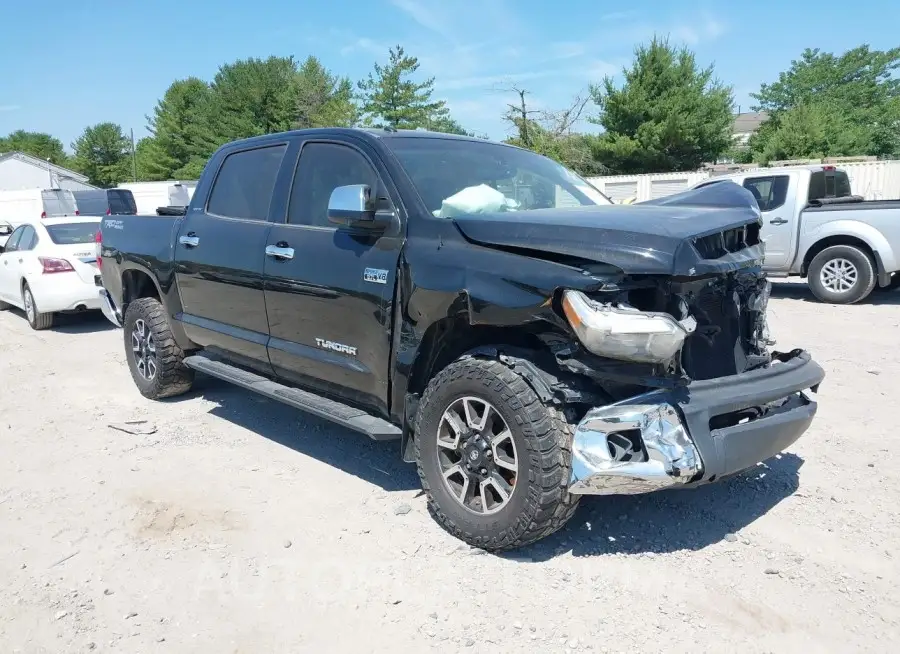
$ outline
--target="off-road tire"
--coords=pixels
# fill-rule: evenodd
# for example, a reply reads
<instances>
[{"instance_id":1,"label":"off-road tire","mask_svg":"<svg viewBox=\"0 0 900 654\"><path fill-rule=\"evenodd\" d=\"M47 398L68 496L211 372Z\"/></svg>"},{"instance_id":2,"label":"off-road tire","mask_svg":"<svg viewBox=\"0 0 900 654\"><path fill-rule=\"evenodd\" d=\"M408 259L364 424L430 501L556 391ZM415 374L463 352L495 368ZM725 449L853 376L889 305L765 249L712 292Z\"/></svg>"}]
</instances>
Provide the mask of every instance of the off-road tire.
<instances>
[{"instance_id":1,"label":"off-road tire","mask_svg":"<svg viewBox=\"0 0 900 654\"><path fill-rule=\"evenodd\" d=\"M53 326L54 318L54 313L43 313L39 311L38 306L30 289L27 283L24 283L22 288L23 306L27 306L26 294L30 297L33 308L34 318L29 317L26 309L26 319L33 330L46 330Z\"/></svg>"},{"instance_id":2,"label":"off-road tire","mask_svg":"<svg viewBox=\"0 0 900 654\"><path fill-rule=\"evenodd\" d=\"M857 247L846 245L837 245L826 248L816 255L810 264L808 272L808 283L813 294L819 301L834 304L853 304L865 299L872 291L876 284L876 275L874 262L868 254ZM857 282L848 290L844 292L835 292L825 288L820 279L820 274L823 268L828 262L839 258L845 259L853 263L858 272Z\"/></svg>"},{"instance_id":3,"label":"off-road tire","mask_svg":"<svg viewBox=\"0 0 900 654\"><path fill-rule=\"evenodd\" d=\"M499 361L466 357L449 365L430 381L419 404L414 427L414 442L418 473L433 517L449 533L473 546L490 551L510 550L538 541L563 527L576 511L580 497L569 493L573 428L559 409L540 400L532 388L521 376ZM450 494L443 480L437 454L437 433L443 413L451 403L464 396L474 396L487 401L500 413L512 433L520 463L515 490L507 506L492 514L484 515L467 510Z\"/></svg>"},{"instance_id":4,"label":"off-road tire","mask_svg":"<svg viewBox=\"0 0 900 654\"><path fill-rule=\"evenodd\" d=\"M183 364L185 354L175 341L164 307L156 298L140 298L129 303L125 314L123 328L126 357L132 377L141 394L150 399L161 399L182 394L190 390L194 377L194 371ZM157 372L153 380L147 380L138 372L137 365L131 343L131 334L138 319L143 320L152 334L156 351Z\"/></svg>"}]
</instances>

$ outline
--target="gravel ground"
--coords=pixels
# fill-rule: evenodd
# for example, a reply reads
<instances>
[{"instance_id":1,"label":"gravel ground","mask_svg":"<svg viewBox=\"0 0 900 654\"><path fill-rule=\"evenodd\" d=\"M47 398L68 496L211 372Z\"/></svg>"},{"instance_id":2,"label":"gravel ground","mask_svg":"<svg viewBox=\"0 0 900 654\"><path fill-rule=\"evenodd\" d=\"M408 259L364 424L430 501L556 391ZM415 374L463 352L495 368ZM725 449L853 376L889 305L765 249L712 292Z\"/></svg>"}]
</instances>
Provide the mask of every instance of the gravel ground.
<instances>
[{"instance_id":1,"label":"gravel ground","mask_svg":"<svg viewBox=\"0 0 900 654\"><path fill-rule=\"evenodd\" d=\"M139 397L126 368L121 335L97 315L72 318L50 332L32 332L18 311L0 314L0 652L384 652L388 651L801 652L896 651L900 633L900 560L898 402L900 293L878 294L862 306L832 307L814 303L803 285L777 283L770 318L780 349L806 346L827 370L815 425L792 449L743 476L702 489L631 498L588 498L566 529L536 545L503 557L474 551L444 533L427 515L413 467L402 464L395 443L377 443L214 380L202 379L188 396L156 404ZM127 433L108 426L143 420L129 429L154 433Z\"/></svg>"}]
</instances>

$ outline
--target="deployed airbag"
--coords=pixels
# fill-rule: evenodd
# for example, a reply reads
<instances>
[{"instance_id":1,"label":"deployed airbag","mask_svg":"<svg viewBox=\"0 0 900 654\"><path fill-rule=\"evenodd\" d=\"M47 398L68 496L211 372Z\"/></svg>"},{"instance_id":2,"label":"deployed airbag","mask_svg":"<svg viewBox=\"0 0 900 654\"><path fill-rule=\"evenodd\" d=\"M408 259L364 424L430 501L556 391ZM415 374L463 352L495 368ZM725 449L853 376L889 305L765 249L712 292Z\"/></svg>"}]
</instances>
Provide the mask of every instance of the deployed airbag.
<instances>
[{"instance_id":1,"label":"deployed airbag","mask_svg":"<svg viewBox=\"0 0 900 654\"><path fill-rule=\"evenodd\" d=\"M518 209L519 202L507 197L499 191L485 184L464 188L448 198L443 200L441 208L433 212L436 217L449 218L456 216L499 212Z\"/></svg>"}]
</instances>

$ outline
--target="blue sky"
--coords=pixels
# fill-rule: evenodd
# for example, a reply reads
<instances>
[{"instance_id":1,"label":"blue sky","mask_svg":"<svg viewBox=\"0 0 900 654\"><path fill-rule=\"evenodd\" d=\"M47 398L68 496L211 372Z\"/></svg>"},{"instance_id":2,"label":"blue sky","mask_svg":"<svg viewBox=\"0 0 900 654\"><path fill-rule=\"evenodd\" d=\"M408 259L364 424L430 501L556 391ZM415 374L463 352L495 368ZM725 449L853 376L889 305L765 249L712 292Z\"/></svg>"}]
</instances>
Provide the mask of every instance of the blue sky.
<instances>
[{"instance_id":1,"label":"blue sky","mask_svg":"<svg viewBox=\"0 0 900 654\"><path fill-rule=\"evenodd\" d=\"M447 100L454 117L466 127L500 139L506 132L500 117L512 95L501 90L516 85L530 90L535 108L559 108L606 74L616 74L630 61L634 46L659 33L693 48L702 64L714 63L718 76L734 87L736 101L746 112L761 82L774 80L806 46L839 52L864 42L879 50L899 45L900 4L895 0L869 0L851 4L829 0L794 2L756 0L752 2L635 0L629 2L510 0L285 0L155 0L151 2L92 0L6 0L3 12L5 28L0 50L0 136L17 129L44 131L57 135L68 147L86 125L109 120L134 129L136 138L145 135L146 116L172 81L192 75L211 80L219 64L252 56L315 54L333 71L358 79L366 75L375 60L386 60L389 45L401 44L421 61L421 76L434 76L436 95Z\"/></svg>"}]
</instances>

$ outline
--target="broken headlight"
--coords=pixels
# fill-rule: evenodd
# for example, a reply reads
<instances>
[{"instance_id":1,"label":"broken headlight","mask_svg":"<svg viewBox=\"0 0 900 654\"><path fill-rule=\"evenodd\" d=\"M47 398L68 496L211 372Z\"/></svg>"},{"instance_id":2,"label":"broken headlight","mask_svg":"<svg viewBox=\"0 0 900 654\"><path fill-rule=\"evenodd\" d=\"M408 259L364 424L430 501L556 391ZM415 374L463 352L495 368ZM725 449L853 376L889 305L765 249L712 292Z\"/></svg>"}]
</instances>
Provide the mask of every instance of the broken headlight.
<instances>
[{"instance_id":1,"label":"broken headlight","mask_svg":"<svg viewBox=\"0 0 900 654\"><path fill-rule=\"evenodd\" d=\"M586 349L596 355L621 360L656 363L662 363L670 360L680 351L686 337L696 329L695 318L688 316L679 321L669 314L644 312L624 304L613 305L594 302L579 291L568 290L563 293L562 304L565 315L579 339Z\"/></svg>"}]
</instances>

